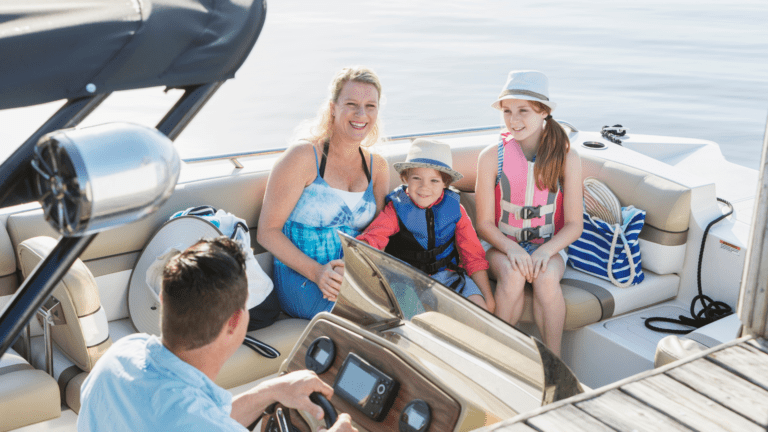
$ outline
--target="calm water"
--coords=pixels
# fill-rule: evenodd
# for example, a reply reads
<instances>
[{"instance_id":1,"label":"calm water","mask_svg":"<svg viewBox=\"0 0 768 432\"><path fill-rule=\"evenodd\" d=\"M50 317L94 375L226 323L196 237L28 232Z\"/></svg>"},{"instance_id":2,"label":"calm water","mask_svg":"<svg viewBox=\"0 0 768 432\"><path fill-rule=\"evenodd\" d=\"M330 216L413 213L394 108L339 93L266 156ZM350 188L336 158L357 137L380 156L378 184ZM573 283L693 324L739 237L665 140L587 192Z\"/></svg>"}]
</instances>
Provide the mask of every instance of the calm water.
<instances>
[{"instance_id":1,"label":"calm water","mask_svg":"<svg viewBox=\"0 0 768 432\"><path fill-rule=\"evenodd\" d=\"M234 80L225 84L177 141L182 158L285 146L301 120L313 116L325 98L329 80L342 65L367 64L381 75L386 99L382 109L386 135L499 124L498 112L489 107L504 83L509 69L538 69L549 75L551 98L559 104L554 116L585 130L598 130L602 125L621 123L633 133L669 135L710 139L719 143L728 160L757 169L768 110L768 4L765 0L701 1L675 0L617 1L399 0L370 0L321 2L305 0L271 0L263 34ZM153 89L114 95L87 121L87 125L122 119L154 126L177 96ZM58 106L54 104L0 113L2 153L17 145Z\"/></svg>"}]
</instances>

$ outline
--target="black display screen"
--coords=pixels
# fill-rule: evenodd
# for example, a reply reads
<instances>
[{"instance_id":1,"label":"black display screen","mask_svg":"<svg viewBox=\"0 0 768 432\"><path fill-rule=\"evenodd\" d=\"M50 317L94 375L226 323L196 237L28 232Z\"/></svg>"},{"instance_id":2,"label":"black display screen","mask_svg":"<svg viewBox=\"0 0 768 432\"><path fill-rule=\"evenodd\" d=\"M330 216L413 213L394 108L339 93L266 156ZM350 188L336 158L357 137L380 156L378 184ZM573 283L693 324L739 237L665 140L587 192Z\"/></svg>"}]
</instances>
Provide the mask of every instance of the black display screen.
<instances>
[{"instance_id":1,"label":"black display screen","mask_svg":"<svg viewBox=\"0 0 768 432\"><path fill-rule=\"evenodd\" d=\"M357 404L362 407L366 405L368 397L371 393L377 381L377 376L371 374L352 362L348 362L341 378L337 384L338 387L343 390L356 400Z\"/></svg>"}]
</instances>

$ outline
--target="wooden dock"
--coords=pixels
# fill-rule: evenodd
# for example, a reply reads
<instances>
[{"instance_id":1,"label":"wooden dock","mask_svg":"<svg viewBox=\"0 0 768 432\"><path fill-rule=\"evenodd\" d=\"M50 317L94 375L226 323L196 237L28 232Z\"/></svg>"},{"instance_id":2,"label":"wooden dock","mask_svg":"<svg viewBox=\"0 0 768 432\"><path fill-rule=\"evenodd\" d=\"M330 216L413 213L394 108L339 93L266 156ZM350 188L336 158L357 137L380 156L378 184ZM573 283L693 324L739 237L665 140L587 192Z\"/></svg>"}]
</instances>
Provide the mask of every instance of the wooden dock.
<instances>
[{"instance_id":1,"label":"wooden dock","mask_svg":"<svg viewBox=\"0 0 768 432\"><path fill-rule=\"evenodd\" d=\"M587 432L642 431L768 431L768 341L748 336L719 346L685 359L555 403L479 430L501 432L534 432L583 431Z\"/></svg>"}]
</instances>

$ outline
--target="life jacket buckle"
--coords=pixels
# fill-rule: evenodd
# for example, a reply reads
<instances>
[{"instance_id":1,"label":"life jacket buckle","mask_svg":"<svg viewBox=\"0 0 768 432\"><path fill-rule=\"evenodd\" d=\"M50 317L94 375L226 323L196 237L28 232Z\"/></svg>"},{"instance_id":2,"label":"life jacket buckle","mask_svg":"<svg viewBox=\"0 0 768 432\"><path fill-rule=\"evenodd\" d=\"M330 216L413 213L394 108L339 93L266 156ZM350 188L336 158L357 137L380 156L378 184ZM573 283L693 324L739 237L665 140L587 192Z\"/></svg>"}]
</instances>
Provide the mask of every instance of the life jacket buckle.
<instances>
[{"instance_id":1,"label":"life jacket buckle","mask_svg":"<svg viewBox=\"0 0 768 432\"><path fill-rule=\"evenodd\" d=\"M540 238L540 234L539 227L532 227L526 228L521 229L519 233L520 235L518 239L519 242L526 242L535 239Z\"/></svg>"},{"instance_id":2,"label":"life jacket buckle","mask_svg":"<svg viewBox=\"0 0 768 432\"><path fill-rule=\"evenodd\" d=\"M541 205L537 206L525 206L521 207L519 211L520 219L530 219L540 217L540 213Z\"/></svg>"}]
</instances>

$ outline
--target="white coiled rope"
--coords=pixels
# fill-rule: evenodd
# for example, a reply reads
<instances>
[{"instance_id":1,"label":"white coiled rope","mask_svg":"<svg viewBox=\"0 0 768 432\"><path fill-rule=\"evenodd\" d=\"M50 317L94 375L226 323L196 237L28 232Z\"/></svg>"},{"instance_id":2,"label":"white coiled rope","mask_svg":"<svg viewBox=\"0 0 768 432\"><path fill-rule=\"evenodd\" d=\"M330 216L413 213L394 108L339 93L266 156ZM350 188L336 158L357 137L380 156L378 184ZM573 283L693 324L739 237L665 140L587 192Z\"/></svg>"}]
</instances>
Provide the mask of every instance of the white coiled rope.
<instances>
[{"instance_id":1,"label":"white coiled rope","mask_svg":"<svg viewBox=\"0 0 768 432\"><path fill-rule=\"evenodd\" d=\"M622 227L623 221L620 202L613 192L603 183L595 178L589 176L584 182L583 188L584 204L584 209L591 217L600 219L611 225L614 230L613 237L608 259L608 264L607 273L610 280L614 285L620 288L625 288L631 285L636 275L634 260L623 232ZM620 235L630 266L630 276L626 283L621 283L613 277L613 262L616 244Z\"/></svg>"}]
</instances>

